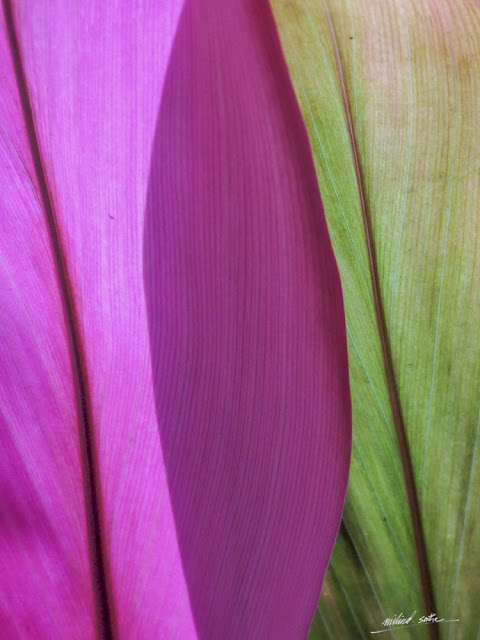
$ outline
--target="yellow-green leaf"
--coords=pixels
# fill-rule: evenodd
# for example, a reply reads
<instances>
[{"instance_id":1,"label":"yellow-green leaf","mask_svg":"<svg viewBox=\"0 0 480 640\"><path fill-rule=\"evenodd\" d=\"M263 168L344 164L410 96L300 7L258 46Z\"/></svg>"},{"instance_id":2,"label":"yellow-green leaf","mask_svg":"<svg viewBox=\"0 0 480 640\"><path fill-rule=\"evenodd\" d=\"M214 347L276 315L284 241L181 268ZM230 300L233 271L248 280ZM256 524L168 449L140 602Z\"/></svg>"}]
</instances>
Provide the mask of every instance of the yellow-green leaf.
<instances>
[{"instance_id":1,"label":"yellow-green leaf","mask_svg":"<svg viewBox=\"0 0 480 640\"><path fill-rule=\"evenodd\" d=\"M480 262L480 5L473 0L271 0L295 89L307 126L330 231L342 279L347 319L354 428L352 464L344 518L310 634L311 639L375 638L370 632L385 629L381 622L402 613L407 617L416 612L409 625L377 637L467 639L480 639L480 468L478 450L480 391ZM457 621L418 625L420 617L428 614L426 588L419 576L419 543L415 541L405 481L398 440L399 420L404 424L437 617ZM396 392L403 421L392 416ZM380 308L375 310L374 289L380 293ZM367 239L371 238L373 258L368 258ZM388 384L390 352L392 381Z\"/></svg>"}]
</instances>

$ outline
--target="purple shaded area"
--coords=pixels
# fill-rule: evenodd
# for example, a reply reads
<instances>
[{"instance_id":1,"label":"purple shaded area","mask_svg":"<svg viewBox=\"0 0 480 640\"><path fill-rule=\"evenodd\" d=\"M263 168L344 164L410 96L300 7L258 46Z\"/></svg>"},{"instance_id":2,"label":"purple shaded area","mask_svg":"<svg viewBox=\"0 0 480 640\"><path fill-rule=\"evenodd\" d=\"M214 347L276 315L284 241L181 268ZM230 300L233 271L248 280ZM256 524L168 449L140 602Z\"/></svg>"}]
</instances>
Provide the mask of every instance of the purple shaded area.
<instances>
[{"instance_id":1,"label":"purple shaded area","mask_svg":"<svg viewBox=\"0 0 480 640\"><path fill-rule=\"evenodd\" d=\"M145 222L145 277L157 414L182 561L198 635L200 639L306 638L342 513L350 449L350 414L344 322L339 279L327 231L306 136L288 78L267 3L222 1L206 4L186 2L169 62L154 144Z\"/></svg>"}]
</instances>

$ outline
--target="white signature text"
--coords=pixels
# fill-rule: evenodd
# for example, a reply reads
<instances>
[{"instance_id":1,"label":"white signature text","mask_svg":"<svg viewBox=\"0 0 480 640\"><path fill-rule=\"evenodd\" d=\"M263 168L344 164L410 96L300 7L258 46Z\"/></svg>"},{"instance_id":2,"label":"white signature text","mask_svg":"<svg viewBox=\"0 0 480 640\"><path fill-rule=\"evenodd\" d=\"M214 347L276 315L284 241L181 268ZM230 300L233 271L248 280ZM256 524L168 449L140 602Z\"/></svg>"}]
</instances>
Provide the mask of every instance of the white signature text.
<instances>
[{"instance_id":1,"label":"white signature text","mask_svg":"<svg viewBox=\"0 0 480 640\"><path fill-rule=\"evenodd\" d=\"M386 618L381 624L385 629L370 632L372 634L376 634L388 631L393 627L402 627L424 624L459 622L459 619L451 620L446 620L443 618L439 619L436 613L432 613L428 615L416 616L417 612L416 610L408 617L406 617L403 612L391 618Z\"/></svg>"}]
</instances>

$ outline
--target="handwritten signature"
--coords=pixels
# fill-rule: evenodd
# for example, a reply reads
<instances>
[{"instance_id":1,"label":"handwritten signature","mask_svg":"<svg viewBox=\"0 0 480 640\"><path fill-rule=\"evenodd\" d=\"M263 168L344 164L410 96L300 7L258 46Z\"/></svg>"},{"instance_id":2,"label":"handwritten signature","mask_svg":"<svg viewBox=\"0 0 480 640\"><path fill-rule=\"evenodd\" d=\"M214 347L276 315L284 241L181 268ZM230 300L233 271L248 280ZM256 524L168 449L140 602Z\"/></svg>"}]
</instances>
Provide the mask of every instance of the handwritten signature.
<instances>
[{"instance_id":1,"label":"handwritten signature","mask_svg":"<svg viewBox=\"0 0 480 640\"><path fill-rule=\"evenodd\" d=\"M425 624L448 623L459 622L459 619L454 619L448 620L438 618L436 613L432 613L428 615L421 616L417 619L415 618L417 611L414 611L409 618L404 616L403 612L392 618L386 618L381 624L387 628L371 632L371 634L376 634L390 631L392 627L407 627Z\"/></svg>"}]
</instances>

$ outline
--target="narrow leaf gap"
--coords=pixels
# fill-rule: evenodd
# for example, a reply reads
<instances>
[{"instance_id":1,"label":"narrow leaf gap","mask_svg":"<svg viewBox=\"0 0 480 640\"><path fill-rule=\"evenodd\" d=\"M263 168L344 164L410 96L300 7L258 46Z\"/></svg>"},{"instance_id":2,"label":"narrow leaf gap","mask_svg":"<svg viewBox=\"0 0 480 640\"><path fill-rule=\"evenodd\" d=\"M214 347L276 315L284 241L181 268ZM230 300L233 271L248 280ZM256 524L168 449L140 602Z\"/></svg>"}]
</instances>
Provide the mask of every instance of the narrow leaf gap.
<instances>
[{"instance_id":1,"label":"narrow leaf gap","mask_svg":"<svg viewBox=\"0 0 480 640\"><path fill-rule=\"evenodd\" d=\"M110 586L103 534L103 513L93 426L86 362L70 280L59 233L54 208L42 159L35 127L33 112L10 0L3 0L3 8L11 55L29 144L38 184L46 222L49 233L63 305L65 323L68 335L77 410L86 514L86 520L91 572L96 613L96 632L98 640L113 640L116 636L112 612L112 604L109 599Z\"/></svg>"},{"instance_id":2,"label":"narrow leaf gap","mask_svg":"<svg viewBox=\"0 0 480 640\"><path fill-rule=\"evenodd\" d=\"M335 32L328 7L324 0L325 9L331 33L343 103L351 146L363 220L375 313L381 346L386 381L398 445L407 498L410 514L425 610L428 614L436 611L435 601L429 566L425 539L409 447L396 383L390 342L386 325L385 316L381 295L376 255L370 217L365 192L364 178L361 166L358 147L342 65ZM432 640L439 640L439 633L436 625L429 625L429 635Z\"/></svg>"}]
</instances>

